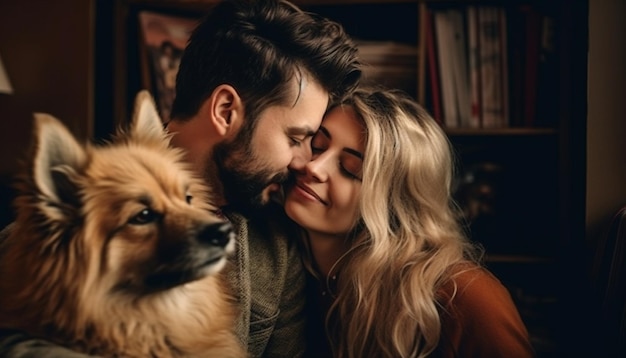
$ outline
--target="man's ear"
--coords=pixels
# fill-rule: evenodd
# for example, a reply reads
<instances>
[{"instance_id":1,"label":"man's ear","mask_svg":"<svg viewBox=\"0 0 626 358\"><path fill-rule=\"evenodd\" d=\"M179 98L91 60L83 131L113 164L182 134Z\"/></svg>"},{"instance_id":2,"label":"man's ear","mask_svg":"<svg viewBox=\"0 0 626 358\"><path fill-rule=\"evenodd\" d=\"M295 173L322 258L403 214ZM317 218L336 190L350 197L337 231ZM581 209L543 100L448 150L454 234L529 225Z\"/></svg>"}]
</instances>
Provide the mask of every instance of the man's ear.
<instances>
[{"instance_id":1,"label":"man's ear","mask_svg":"<svg viewBox=\"0 0 626 358\"><path fill-rule=\"evenodd\" d=\"M217 133L222 136L233 136L237 133L243 122L244 109L243 104L236 89L230 85L223 84L215 88L210 99L206 104L210 107L205 109L209 111L212 123L215 128Z\"/></svg>"}]
</instances>

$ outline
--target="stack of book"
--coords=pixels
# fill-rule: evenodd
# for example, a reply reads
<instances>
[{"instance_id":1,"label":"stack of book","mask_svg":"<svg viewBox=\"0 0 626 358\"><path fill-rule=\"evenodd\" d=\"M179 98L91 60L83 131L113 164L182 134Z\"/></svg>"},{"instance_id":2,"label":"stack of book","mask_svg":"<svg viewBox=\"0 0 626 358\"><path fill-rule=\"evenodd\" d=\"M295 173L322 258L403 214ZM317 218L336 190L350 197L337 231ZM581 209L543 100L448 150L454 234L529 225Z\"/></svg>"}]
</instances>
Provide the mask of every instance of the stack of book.
<instances>
[{"instance_id":1,"label":"stack of book","mask_svg":"<svg viewBox=\"0 0 626 358\"><path fill-rule=\"evenodd\" d=\"M418 48L412 45L395 42L361 41L357 41L360 59L363 64L363 83L378 85L385 87L399 89L403 90L410 94L416 93L417 75Z\"/></svg>"},{"instance_id":2,"label":"stack of book","mask_svg":"<svg viewBox=\"0 0 626 358\"><path fill-rule=\"evenodd\" d=\"M555 25L550 17L529 6L514 6L506 8L502 6L467 5L447 8L427 8L423 23L425 71L421 77L427 88L426 105L437 120L446 128L489 128L554 126L555 104L550 102L550 87L555 83L555 69L551 67L554 62L555 50L554 37Z\"/></svg>"}]
</instances>

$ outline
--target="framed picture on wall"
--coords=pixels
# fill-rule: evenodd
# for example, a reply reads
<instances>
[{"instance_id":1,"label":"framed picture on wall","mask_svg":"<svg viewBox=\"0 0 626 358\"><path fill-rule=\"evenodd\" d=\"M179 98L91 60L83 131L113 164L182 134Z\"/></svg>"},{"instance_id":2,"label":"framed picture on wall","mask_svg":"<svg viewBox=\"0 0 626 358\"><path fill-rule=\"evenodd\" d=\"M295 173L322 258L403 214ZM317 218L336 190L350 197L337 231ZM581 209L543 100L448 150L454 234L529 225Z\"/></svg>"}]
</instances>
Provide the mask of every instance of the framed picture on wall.
<instances>
[{"instance_id":1,"label":"framed picture on wall","mask_svg":"<svg viewBox=\"0 0 626 358\"><path fill-rule=\"evenodd\" d=\"M190 35L197 23L198 19L176 16L149 11L141 11L138 15L141 35L140 48L140 57L142 61L142 84L144 88L150 89L155 98L162 120L169 121L171 108L175 93L175 81L181 57Z\"/></svg>"}]
</instances>

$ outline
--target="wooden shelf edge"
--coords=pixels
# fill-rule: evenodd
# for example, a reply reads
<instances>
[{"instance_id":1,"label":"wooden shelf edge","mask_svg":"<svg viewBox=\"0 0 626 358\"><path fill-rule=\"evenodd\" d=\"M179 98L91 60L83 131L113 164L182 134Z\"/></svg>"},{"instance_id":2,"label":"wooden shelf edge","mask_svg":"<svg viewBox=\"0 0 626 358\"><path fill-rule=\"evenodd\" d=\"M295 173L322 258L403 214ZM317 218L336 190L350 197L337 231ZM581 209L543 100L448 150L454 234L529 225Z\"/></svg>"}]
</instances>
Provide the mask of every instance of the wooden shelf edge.
<instances>
[{"instance_id":1,"label":"wooden shelf edge","mask_svg":"<svg viewBox=\"0 0 626 358\"><path fill-rule=\"evenodd\" d=\"M559 131L554 128L522 128L519 127L515 128L444 128L444 131L450 136L492 136L496 135L503 136L535 136L556 135Z\"/></svg>"},{"instance_id":2,"label":"wooden shelf edge","mask_svg":"<svg viewBox=\"0 0 626 358\"><path fill-rule=\"evenodd\" d=\"M553 258L541 256L526 255L506 254L486 254L483 260L487 263L504 263L527 264L548 264L552 263L556 260Z\"/></svg>"}]
</instances>

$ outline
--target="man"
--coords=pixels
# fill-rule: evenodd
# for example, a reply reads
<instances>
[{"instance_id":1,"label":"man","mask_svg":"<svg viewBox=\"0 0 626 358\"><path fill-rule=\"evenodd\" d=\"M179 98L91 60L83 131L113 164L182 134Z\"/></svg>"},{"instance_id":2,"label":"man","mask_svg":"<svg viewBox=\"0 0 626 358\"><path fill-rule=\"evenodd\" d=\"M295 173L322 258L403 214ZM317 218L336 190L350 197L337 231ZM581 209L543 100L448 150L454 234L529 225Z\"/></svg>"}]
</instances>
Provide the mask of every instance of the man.
<instances>
[{"instance_id":1,"label":"man","mask_svg":"<svg viewBox=\"0 0 626 358\"><path fill-rule=\"evenodd\" d=\"M304 278L300 257L295 244L282 229L279 211L272 207L271 197L279 191L290 170L300 170L310 159L310 139L317 129L329 101L353 89L360 75L356 48L338 24L303 12L284 0L242 1L219 2L198 26L192 35L182 58L176 83L176 95L167 129L172 135L172 144L186 149L187 158L214 188L217 203L238 231L238 247L230 277L232 286L239 303L240 315L237 324L237 334L252 357L293 357L302 355L304 322L302 317ZM0 341L0 356L41 357L81 356L45 342L14 334Z\"/></svg>"}]
</instances>

